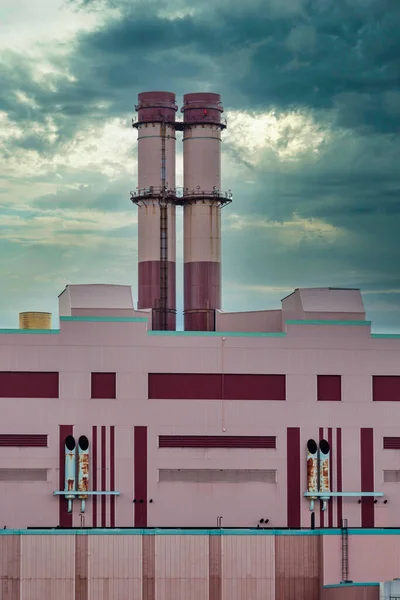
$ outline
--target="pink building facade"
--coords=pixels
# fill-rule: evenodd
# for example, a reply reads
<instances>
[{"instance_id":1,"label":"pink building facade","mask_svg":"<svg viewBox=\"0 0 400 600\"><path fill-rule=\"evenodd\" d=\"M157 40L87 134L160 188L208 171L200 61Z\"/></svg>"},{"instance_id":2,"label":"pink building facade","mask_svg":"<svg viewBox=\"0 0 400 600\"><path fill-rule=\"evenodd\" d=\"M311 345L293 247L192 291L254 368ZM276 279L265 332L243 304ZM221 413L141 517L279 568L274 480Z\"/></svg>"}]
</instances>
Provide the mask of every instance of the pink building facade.
<instances>
[{"instance_id":1,"label":"pink building facade","mask_svg":"<svg viewBox=\"0 0 400 600\"><path fill-rule=\"evenodd\" d=\"M0 334L0 399L2 406L0 440L1 554L19 552L20 568L14 582L20 592L27 579L58 579L50 585L60 585L55 566L36 565L37 575L32 574L30 554L59 552L59 560L68 565L64 583L75 595L80 584L87 590L70 598L126 598L126 589L139 589L131 596L151 600L187 597L221 600L225 598L374 598L376 583L399 576L398 552L400 535L398 509L400 498L400 437L397 422L400 415L400 336L372 334L359 290L299 289L282 301L281 309L251 313L217 313L215 332L153 331L149 325L150 311L135 309L129 286L83 285L67 287L60 296L60 328L56 330L2 330ZM326 439L330 446L330 493L325 508L317 498L312 512L307 494L307 441ZM83 513L77 478L69 489L65 454L66 436L89 440L88 483ZM342 519L347 519L349 578L367 586L333 588L342 578ZM121 573L108 574L109 592L96 569L100 563L112 568L114 554L119 552ZM142 566L126 575L122 563L133 554ZM70 513L65 490L73 490ZM10 562L3 558L3 571L10 572ZM37 582L38 598L47 584Z\"/></svg>"},{"instance_id":2,"label":"pink building facade","mask_svg":"<svg viewBox=\"0 0 400 600\"><path fill-rule=\"evenodd\" d=\"M268 331L268 317L249 312L250 332L244 332L246 315L238 319L239 331L235 331L235 318L222 312L216 321L225 331L205 332L156 332L148 328L148 313L134 309L129 287L121 286L68 286L60 297L60 330L3 330L0 336L0 393L3 408L0 441L0 480L3 526L14 528L81 525L80 502L75 498L72 513L66 513L66 501L52 494L64 490L64 446L66 435L85 436L89 439L90 490L120 493L88 497L84 517L86 527L213 527L221 515L223 527L256 527L263 518L270 527L310 527L310 500L303 495L307 492L306 441L325 439L330 443L331 491L354 495L330 498L324 512L316 501L315 527L338 527L346 517L349 527L399 527L397 504L400 500L400 438L397 424L400 408L400 339L396 336L371 334L358 290L298 290L282 302L280 331ZM257 318L263 323L263 330L254 331ZM272 323L278 326L276 311L272 311Z\"/></svg>"}]
</instances>

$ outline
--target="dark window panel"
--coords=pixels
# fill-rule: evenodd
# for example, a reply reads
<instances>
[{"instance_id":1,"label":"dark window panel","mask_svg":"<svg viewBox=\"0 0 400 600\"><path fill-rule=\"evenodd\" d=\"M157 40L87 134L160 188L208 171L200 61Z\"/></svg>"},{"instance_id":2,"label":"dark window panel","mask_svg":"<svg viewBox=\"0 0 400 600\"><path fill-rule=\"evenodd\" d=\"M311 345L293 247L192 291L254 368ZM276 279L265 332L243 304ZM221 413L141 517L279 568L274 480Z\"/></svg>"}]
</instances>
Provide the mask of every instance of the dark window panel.
<instances>
[{"instance_id":1,"label":"dark window panel","mask_svg":"<svg viewBox=\"0 0 400 600\"><path fill-rule=\"evenodd\" d=\"M0 398L59 398L59 372L29 372L7 371L5 372L0 372Z\"/></svg>"},{"instance_id":2,"label":"dark window panel","mask_svg":"<svg viewBox=\"0 0 400 600\"><path fill-rule=\"evenodd\" d=\"M341 375L317 375L317 397L318 401L342 401L342 394Z\"/></svg>"},{"instance_id":3,"label":"dark window panel","mask_svg":"<svg viewBox=\"0 0 400 600\"><path fill-rule=\"evenodd\" d=\"M400 448L400 437L384 437L383 440L383 448L386 449L392 449L399 450Z\"/></svg>"},{"instance_id":4,"label":"dark window panel","mask_svg":"<svg viewBox=\"0 0 400 600\"><path fill-rule=\"evenodd\" d=\"M373 388L373 401L385 401L400 402L400 376L373 376L372 386Z\"/></svg>"},{"instance_id":5,"label":"dark window panel","mask_svg":"<svg viewBox=\"0 0 400 600\"><path fill-rule=\"evenodd\" d=\"M222 399L222 378L220 374L176 374L150 373L148 377L148 399L155 399L218 399Z\"/></svg>"},{"instance_id":6,"label":"dark window panel","mask_svg":"<svg viewBox=\"0 0 400 600\"><path fill-rule=\"evenodd\" d=\"M282 401L286 400L286 380L285 375L255 374L224 374L223 379L223 398L229 400L277 400Z\"/></svg>"},{"instance_id":7,"label":"dark window panel","mask_svg":"<svg viewBox=\"0 0 400 600\"><path fill-rule=\"evenodd\" d=\"M272 449L276 448L276 437L272 436L203 436L181 435L161 435L159 438L159 448L234 448L251 449L255 448L268 449Z\"/></svg>"},{"instance_id":8,"label":"dark window panel","mask_svg":"<svg viewBox=\"0 0 400 600\"><path fill-rule=\"evenodd\" d=\"M91 373L91 399L116 399L116 373L110 373L100 372L98 373Z\"/></svg>"},{"instance_id":9,"label":"dark window panel","mask_svg":"<svg viewBox=\"0 0 400 600\"><path fill-rule=\"evenodd\" d=\"M0 447L47 447L47 434L0 434Z\"/></svg>"}]
</instances>

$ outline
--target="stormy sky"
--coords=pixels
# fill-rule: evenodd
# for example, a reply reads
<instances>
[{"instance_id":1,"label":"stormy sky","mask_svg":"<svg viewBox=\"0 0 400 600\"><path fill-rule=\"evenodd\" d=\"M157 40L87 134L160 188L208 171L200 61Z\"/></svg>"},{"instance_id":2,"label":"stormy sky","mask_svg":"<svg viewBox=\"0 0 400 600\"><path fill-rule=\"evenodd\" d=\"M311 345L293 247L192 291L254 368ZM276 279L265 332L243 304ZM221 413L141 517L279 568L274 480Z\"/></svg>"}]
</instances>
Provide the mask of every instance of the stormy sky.
<instances>
[{"instance_id":1,"label":"stormy sky","mask_svg":"<svg viewBox=\"0 0 400 600\"><path fill-rule=\"evenodd\" d=\"M297 286L360 287L375 331L400 332L400 140L400 1L396 0L204 0L196 3L184 0L0 0L0 327L16 327L19 310L50 310L55 316L53 325L57 327L57 296L68 283L119 283L132 285L135 302L137 295L137 223L135 207L129 202L129 191L136 187L136 132L130 127L138 92L157 89L175 92L180 106L183 93L210 91L222 94L228 125L223 144L223 188L233 190L234 202L223 210L223 306L225 310L250 310L279 307L279 300ZM182 285L182 216L178 220L178 298ZM178 185L182 185L182 141L177 135Z\"/></svg>"}]
</instances>

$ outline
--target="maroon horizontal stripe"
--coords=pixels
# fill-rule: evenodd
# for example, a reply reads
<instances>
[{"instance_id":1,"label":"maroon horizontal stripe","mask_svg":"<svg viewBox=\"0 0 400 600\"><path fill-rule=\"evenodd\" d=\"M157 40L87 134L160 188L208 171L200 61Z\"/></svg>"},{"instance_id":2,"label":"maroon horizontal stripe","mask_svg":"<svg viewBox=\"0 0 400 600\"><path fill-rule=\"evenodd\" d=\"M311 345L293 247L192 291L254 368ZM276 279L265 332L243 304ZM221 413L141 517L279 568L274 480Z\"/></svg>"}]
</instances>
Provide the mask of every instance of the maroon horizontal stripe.
<instances>
[{"instance_id":1,"label":"maroon horizontal stripe","mask_svg":"<svg viewBox=\"0 0 400 600\"><path fill-rule=\"evenodd\" d=\"M341 401L342 397L341 375L317 375L317 397L318 401Z\"/></svg>"},{"instance_id":2,"label":"maroon horizontal stripe","mask_svg":"<svg viewBox=\"0 0 400 600\"><path fill-rule=\"evenodd\" d=\"M159 373L148 373L148 399L155 399L216 400L214 399L237 400L286 400L286 380L285 375L253 374L221 374Z\"/></svg>"},{"instance_id":3,"label":"maroon horizontal stripe","mask_svg":"<svg viewBox=\"0 0 400 600\"><path fill-rule=\"evenodd\" d=\"M395 402L400 401L400 376L373 376L372 381L373 401L388 401Z\"/></svg>"},{"instance_id":4,"label":"maroon horizontal stripe","mask_svg":"<svg viewBox=\"0 0 400 600\"><path fill-rule=\"evenodd\" d=\"M59 398L59 372L38 372L32 371L28 372L12 371L0 372L0 398Z\"/></svg>"},{"instance_id":5,"label":"maroon horizontal stripe","mask_svg":"<svg viewBox=\"0 0 400 600\"><path fill-rule=\"evenodd\" d=\"M232 400L286 400L286 380L285 375L253 374L223 374L223 399Z\"/></svg>"},{"instance_id":6,"label":"maroon horizontal stripe","mask_svg":"<svg viewBox=\"0 0 400 600\"><path fill-rule=\"evenodd\" d=\"M0 447L47 447L47 434L0 434Z\"/></svg>"},{"instance_id":7,"label":"maroon horizontal stripe","mask_svg":"<svg viewBox=\"0 0 400 600\"><path fill-rule=\"evenodd\" d=\"M177 435L175 436L161 435L159 438L159 448L247 448L257 448L272 449L276 448L276 437L272 436L183 436Z\"/></svg>"},{"instance_id":8,"label":"maroon horizontal stripe","mask_svg":"<svg viewBox=\"0 0 400 600\"><path fill-rule=\"evenodd\" d=\"M116 399L116 373L112 372L95 372L91 374L91 399Z\"/></svg>"},{"instance_id":9,"label":"maroon horizontal stripe","mask_svg":"<svg viewBox=\"0 0 400 600\"><path fill-rule=\"evenodd\" d=\"M400 437L384 437L383 440L383 448L386 449L392 449L396 450L400 449Z\"/></svg>"},{"instance_id":10,"label":"maroon horizontal stripe","mask_svg":"<svg viewBox=\"0 0 400 600\"><path fill-rule=\"evenodd\" d=\"M148 378L148 399L222 399L222 380L220 374L177 374L149 373Z\"/></svg>"}]
</instances>

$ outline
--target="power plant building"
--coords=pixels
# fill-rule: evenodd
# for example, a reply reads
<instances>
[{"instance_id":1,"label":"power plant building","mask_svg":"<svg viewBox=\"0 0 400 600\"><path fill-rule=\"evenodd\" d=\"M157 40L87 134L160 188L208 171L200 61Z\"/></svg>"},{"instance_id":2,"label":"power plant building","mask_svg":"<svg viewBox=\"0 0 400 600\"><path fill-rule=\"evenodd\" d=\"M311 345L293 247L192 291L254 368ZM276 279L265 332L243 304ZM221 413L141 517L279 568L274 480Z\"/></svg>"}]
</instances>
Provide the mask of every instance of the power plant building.
<instances>
[{"instance_id":1,"label":"power plant building","mask_svg":"<svg viewBox=\"0 0 400 600\"><path fill-rule=\"evenodd\" d=\"M138 301L133 299L129 285L68 285L59 297L60 328L48 329L48 315L33 321L46 323L41 329L32 329L21 316L21 329L0 330L0 570L4 599L37 598L173 600L318 600L389 597L396 583L382 583L400 576L398 553L400 549L400 335L371 333L360 290L328 288L296 289L274 310L228 313L221 308L221 209L233 199L222 186L220 164L223 108L218 94L187 94L183 101L183 120L178 120L175 96L165 91L139 94L137 122L139 171L138 186L130 198L138 207L139 247ZM184 331L176 331L176 267L175 214L182 206L184 215ZM180 130L184 141L184 187L177 191L175 179L175 143Z\"/></svg>"}]
</instances>

